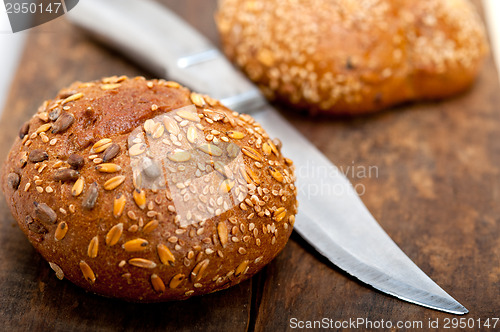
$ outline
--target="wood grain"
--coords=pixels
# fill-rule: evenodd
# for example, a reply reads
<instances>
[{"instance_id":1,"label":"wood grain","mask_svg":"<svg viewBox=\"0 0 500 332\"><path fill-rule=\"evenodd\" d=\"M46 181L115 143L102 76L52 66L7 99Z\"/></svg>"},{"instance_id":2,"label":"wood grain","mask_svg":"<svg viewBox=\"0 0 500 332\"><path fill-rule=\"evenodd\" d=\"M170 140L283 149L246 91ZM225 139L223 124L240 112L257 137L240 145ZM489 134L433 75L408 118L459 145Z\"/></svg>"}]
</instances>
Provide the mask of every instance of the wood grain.
<instances>
[{"instance_id":1,"label":"wood grain","mask_svg":"<svg viewBox=\"0 0 500 332\"><path fill-rule=\"evenodd\" d=\"M346 170L353 183L364 189L363 200L380 224L417 265L442 287L471 311L465 318L484 319L500 315L500 204L500 89L493 61L489 56L473 90L455 98L441 102L411 104L372 116L352 119L312 119L284 110L288 119L315 145L336 164ZM374 321L422 321L425 328L430 318L443 320L453 316L406 303L380 293L355 281L320 256L296 234L278 257L253 279L231 289L182 302L147 305L133 304L88 294L66 281L57 280L45 261L34 250L16 226L2 197L0 205L0 321L3 329L21 331L88 331L137 330L278 331L290 329L290 319L320 320L324 317L335 320L365 318ZM76 80L87 81L114 74L152 76L119 55L94 42L61 18L32 30L0 124L0 157L4 159L19 127L37 108L42 101L53 96L62 87ZM167 4L217 44L218 39L212 17L216 0L163 0ZM349 172L371 167L371 176Z\"/></svg>"}]
</instances>

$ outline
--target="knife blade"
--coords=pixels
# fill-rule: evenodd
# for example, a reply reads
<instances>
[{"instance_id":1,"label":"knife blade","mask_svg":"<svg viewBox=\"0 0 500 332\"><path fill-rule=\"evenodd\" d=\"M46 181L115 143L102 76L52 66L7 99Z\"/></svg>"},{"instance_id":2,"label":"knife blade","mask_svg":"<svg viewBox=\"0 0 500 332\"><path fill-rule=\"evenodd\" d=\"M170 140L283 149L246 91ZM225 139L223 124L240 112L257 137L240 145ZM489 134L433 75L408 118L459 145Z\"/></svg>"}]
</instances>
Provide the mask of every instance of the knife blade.
<instances>
[{"instance_id":1,"label":"knife blade","mask_svg":"<svg viewBox=\"0 0 500 332\"><path fill-rule=\"evenodd\" d=\"M230 108L239 112L251 113L270 135L283 138L286 143L282 149L284 154L293 159L296 166L299 209L294 229L320 253L340 268L361 281L385 293L418 305L455 314L464 314L469 311L435 283L409 259L380 226L367 209L346 177L271 106L267 102L256 87L247 79L203 36L181 19L160 4L147 0L87 0L82 2L67 15L70 21L83 28L108 45L112 45L134 60L161 76L180 82L195 91L207 94L217 99Z\"/></svg>"}]
</instances>

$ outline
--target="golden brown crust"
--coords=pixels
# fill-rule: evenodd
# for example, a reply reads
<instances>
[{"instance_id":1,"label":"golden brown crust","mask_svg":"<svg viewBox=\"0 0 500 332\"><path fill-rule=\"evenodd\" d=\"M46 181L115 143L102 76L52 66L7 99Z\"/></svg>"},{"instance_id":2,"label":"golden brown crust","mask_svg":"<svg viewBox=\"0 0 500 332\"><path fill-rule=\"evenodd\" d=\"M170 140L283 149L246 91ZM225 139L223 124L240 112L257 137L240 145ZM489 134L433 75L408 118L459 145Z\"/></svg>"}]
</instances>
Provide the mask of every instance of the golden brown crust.
<instances>
[{"instance_id":1,"label":"golden brown crust","mask_svg":"<svg viewBox=\"0 0 500 332\"><path fill-rule=\"evenodd\" d=\"M220 0L217 22L226 55L239 65L251 79L255 81L269 98L300 108L307 108L311 113L354 114L371 112L410 100L443 98L460 92L469 87L475 78L488 48L483 25L473 5L467 0L378 0L368 1L346 0L315 0L293 1L267 0Z\"/></svg>"},{"instance_id":2,"label":"golden brown crust","mask_svg":"<svg viewBox=\"0 0 500 332\"><path fill-rule=\"evenodd\" d=\"M44 103L30 121L22 127L2 170L2 188L15 219L38 251L47 259L59 278L65 277L81 287L102 295L144 302L182 299L219 290L241 282L255 273L276 256L286 243L291 232L297 207L292 162L284 157L262 129L250 116L234 113L210 98L193 93L174 82L159 80L147 81L143 78L110 77L97 82L76 83L61 91L57 97Z\"/></svg>"}]
</instances>

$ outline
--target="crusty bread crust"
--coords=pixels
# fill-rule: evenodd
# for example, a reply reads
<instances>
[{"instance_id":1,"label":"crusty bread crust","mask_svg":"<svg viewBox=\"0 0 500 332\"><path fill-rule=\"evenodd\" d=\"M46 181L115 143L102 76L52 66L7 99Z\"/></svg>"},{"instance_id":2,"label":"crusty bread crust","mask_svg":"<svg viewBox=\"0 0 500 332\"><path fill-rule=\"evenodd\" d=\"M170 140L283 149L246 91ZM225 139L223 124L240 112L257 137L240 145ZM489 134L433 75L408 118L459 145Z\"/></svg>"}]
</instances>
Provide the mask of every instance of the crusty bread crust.
<instances>
[{"instance_id":1,"label":"crusty bread crust","mask_svg":"<svg viewBox=\"0 0 500 332\"><path fill-rule=\"evenodd\" d=\"M373 112L410 100L444 98L465 90L472 84L488 49L484 27L473 5L467 0L377 0L369 1L347 0L315 0L293 1L269 0L221 0L216 18L225 54L233 61L255 82L270 99L282 102L297 108L309 109L309 113L354 114Z\"/></svg>"},{"instance_id":2,"label":"crusty bread crust","mask_svg":"<svg viewBox=\"0 0 500 332\"><path fill-rule=\"evenodd\" d=\"M134 301L149 302L182 299L223 289L249 278L275 257L285 245L291 232L297 207L292 162L280 153L280 149L251 117L232 112L213 99L194 93L176 83L159 80L148 81L143 78L110 77L97 82L83 83L77 82L62 90L55 99L45 102L34 116L22 127L3 167L1 177L2 188L14 217L35 248L44 256L59 278L65 278L94 293Z\"/></svg>"}]
</instances>

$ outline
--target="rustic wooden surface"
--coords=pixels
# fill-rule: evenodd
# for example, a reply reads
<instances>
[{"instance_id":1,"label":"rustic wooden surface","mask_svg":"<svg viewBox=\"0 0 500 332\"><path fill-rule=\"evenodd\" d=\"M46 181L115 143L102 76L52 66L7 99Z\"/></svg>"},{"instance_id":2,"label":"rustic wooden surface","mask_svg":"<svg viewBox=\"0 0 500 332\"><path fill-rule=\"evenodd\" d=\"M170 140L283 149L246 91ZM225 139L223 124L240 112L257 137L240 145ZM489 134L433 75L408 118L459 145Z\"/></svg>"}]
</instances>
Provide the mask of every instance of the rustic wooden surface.
<instances>
[{"instance_id":1,"label":"rustic wooden surface","mask_svg":"<svg viewBox=\"0 0 500 332\"><path fill-rule=\"evenodd\" d=\"M365 187L364 202L383 227L416 264L442 287L471 311L465 318L482 319L500 316L500 128L500 90L493 61L489 56L473 90L444 102L411 104L373 116L353 119L311 119L289 112L286 116L314 144L341 168L377 167L370 177L348 173L353 183ZM99 331L128 330L278 331L290 329L290 320L321 320L324 316L335 321L363 318L373 321L422 321L425 328L430 320L439 319L442 328L445 319L453 316L406 303L382 294L356 282L322 258L296 234L278 257L253 279L229 290L181 302L147 305L127 303L88 294L66 281L57 280L45 261L34 250L17 227L2 197L0 206L0 329L19 331ZM0 159L5 157L19 127L37 108L42 101L55 95L58 89L76 80L87 81L114 74L152 76L119 55L95 43L61 18L32 30L0 124ZM216 0L162 0L216 43L218 38L212 18Z\"/></svg>"}]
</instances>

